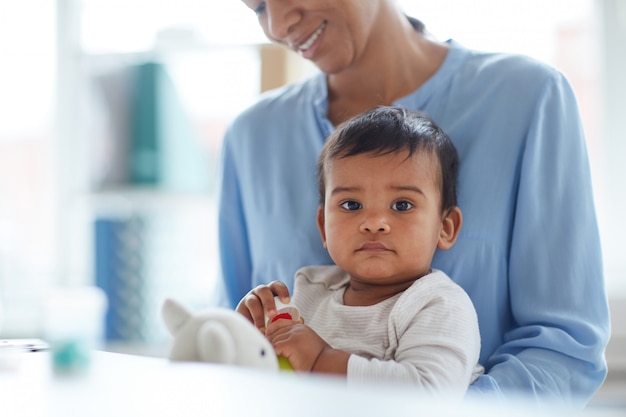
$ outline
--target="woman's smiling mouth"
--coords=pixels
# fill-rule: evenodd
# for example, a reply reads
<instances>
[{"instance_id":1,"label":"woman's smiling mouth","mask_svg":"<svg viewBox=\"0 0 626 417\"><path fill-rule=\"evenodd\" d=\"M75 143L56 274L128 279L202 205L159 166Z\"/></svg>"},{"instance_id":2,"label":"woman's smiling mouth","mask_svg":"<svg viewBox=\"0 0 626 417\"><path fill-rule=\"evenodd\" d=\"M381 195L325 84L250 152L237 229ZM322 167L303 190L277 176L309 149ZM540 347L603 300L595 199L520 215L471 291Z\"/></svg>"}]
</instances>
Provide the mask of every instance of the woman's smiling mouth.
<instances>
[{"instance_id":1,"label":"woman's smiling mouth","mask_svg":"<svg viewBox=\"0 0 626 417\"><path fill-rule=\"evenodd\" d=\"M304 42L296 47L295 49L301 52L303 52L309 49L318 38L327 26L327 21L325 20L315 32Z\"/></svg>"}]
</instances>

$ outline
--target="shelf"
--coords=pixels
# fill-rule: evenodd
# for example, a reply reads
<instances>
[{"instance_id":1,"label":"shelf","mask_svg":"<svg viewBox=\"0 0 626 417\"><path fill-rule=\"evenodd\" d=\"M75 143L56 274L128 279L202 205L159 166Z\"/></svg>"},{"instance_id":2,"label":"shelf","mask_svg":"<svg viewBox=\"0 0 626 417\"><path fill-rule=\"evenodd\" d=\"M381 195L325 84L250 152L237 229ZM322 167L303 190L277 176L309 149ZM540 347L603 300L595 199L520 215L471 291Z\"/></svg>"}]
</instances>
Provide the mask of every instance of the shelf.
<instances>
[{"instance_id":1,"label":"shelf","mask_svg":"<svg viewBox=\"0 0 626 417\"><path fill-rule=\"evenodd\" d=\"M211 212L215 211L215 197L208 193L171 191L156 187L124 187L93 192L79 197L78 204L97 215L130 215L134 213L143 211L200 210Z\"/></svg>"}]
</instances>

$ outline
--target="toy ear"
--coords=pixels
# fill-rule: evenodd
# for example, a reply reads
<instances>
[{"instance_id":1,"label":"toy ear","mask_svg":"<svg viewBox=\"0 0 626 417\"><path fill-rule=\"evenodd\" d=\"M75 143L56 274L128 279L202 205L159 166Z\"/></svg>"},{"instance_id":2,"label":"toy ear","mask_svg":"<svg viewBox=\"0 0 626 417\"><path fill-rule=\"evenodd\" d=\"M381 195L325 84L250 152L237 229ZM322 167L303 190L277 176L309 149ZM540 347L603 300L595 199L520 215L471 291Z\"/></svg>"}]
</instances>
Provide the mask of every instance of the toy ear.
<instances>
[{"instance_id":1,"label":"toy ear","mask_svg":"<svg viewBox=\"0 0 626 417\"><path fill-rule=\"evenodd\" d=\"M198 340L199 356L202 361L230 364L235 362L235 358L236 348L234 339L228 328L219 322L211 321L203 324L198 333Z\"/></svg>"},{"instance_id":2,"label":"toy ear","mask_svg":"<svg viewBox=\"0 0 626 417\"><path fill-rule=\"evenodd\" d=\"M167 328L172 335L176 334L181 327L191 316L188 310L187 310L179 303L171 299L166 299L163 305L162 310L162 316Z\"/></svg>"}]
</instances>

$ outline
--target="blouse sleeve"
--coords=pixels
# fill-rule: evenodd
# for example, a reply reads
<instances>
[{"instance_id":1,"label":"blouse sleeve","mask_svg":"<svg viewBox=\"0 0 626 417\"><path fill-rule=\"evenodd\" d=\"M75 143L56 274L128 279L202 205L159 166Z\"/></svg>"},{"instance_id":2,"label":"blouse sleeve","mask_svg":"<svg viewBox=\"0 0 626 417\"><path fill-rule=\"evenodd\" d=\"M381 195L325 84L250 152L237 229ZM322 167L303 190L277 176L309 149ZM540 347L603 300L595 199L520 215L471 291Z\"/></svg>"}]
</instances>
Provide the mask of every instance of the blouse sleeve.
<instances>
[{"instance_id":1,"label":"blouse sleeve","mask_svg":"<svg viewBox=\"0 0 626 417\"><path fill-rule=\"evenodd\" d=\"M599 236L593 198L590 171L583 131L575 98L568 81L558 72L548 81L538 102L529 128L520 167L520 176L509 261L509 290L512 317L517 326L504 334L503 343L485 363L488 372L470 388L470 393L494 393L501 395L535 392L551 401L557 399L571 404L588 399L601 384L606 374L604 351L609 335L608 305L605 292Z\"/></svg>"},{"instance_id":2,"label":"blouse sleeve","mask_svg":"<svg viewBox=\"0 0 626 417\"><path fill-rule=\"evenodd\" d=\"M234 308L251 287L251 265L246 224L240 193L238 174L230 138L231 133L227 132L223 143L221 163L221 172L218 211L219 223L218 241L221 265L221 275L218 284L219 302L222 306Z\"/></svg>"}]
</instances>

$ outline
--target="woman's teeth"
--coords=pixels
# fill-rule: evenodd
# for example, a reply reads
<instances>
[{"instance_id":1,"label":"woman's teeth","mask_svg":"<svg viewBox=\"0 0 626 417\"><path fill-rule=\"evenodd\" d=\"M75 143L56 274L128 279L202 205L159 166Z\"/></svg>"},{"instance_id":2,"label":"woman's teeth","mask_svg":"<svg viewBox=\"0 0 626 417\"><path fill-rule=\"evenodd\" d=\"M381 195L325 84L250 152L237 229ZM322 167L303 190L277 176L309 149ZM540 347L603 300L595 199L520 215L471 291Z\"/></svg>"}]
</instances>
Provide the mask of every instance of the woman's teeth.
<instances>
[{"instance_id":1,"label":"woman's teeth","mask_svg":"<svg viewBox=\"0 0 626 417\"><path fill-rule=\"evenodd\" d=\"M309 39L302 44L298 46L298 50L301 51L306 51L317 39L325 28L327 24L327 21L324 21L320 27L313 33Z\"/></svg>"}]
</instances>

